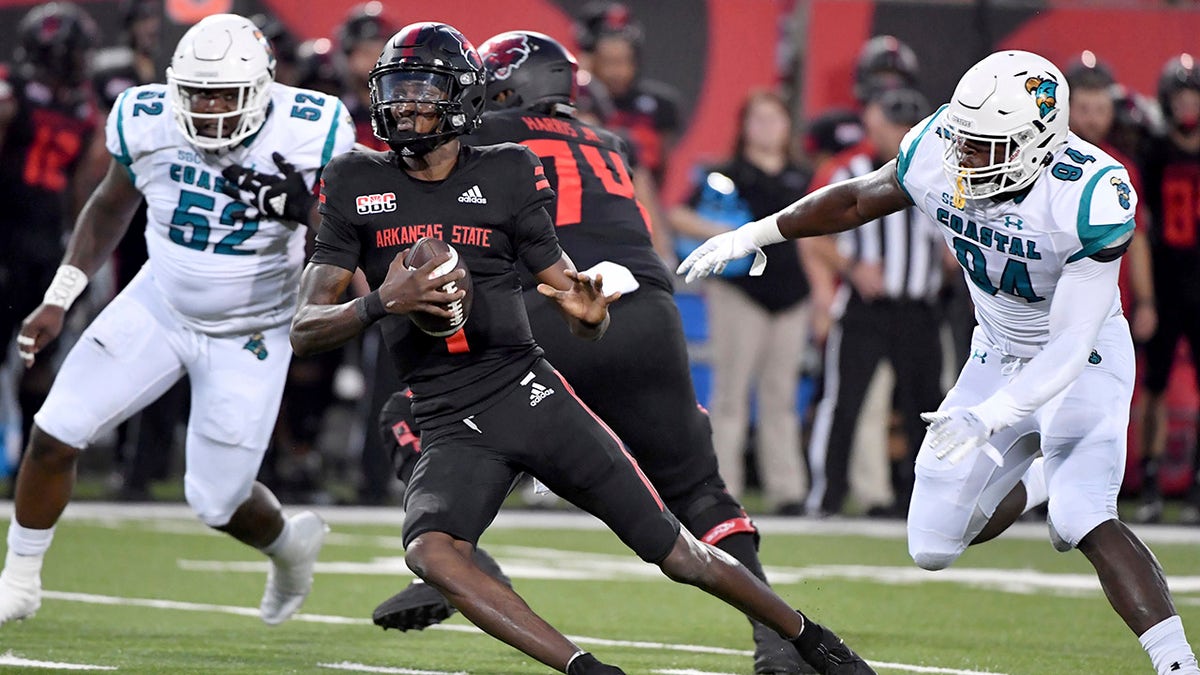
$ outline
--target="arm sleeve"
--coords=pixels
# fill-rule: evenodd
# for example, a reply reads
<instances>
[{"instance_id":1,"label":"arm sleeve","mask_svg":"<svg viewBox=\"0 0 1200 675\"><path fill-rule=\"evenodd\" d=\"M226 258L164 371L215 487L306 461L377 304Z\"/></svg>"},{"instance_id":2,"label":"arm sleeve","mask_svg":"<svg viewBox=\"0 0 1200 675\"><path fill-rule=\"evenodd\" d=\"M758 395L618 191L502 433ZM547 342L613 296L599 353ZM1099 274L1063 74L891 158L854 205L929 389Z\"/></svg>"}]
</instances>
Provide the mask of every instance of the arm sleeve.
<instances>
[{"instance_id":1,"label":"arm sleeve","mask_svg":"<svg viewBox=\"0 0 1200 675\"><path fill-rule=\"evenodd\" d=\"M1083 371L1102 325L1112 312L1117 289L1120 265L1086 258L1066 266L1055 290L1049 317L1050 340L1037 356L1030 360L1014 379L975 408L975 412L993 433L1026 417L1074 382Z\"/></svg>"},{"instance_id":2,"label":"arm sleeve","mask_svg":"<svg viewBox=\"0 0 1200 675\"><path fill-rule=\"evenodd\" d=\"M316 236L314 252L309 262L316 264L330 264L353 272L358 266L361 250L361 244L357 228L345 218L341 209L341 201L338 197L341 180L338 168L340 163L335 160L325 167L324 174L320 181L319 210L322 219Z\"/></svg>"}]
</instances>

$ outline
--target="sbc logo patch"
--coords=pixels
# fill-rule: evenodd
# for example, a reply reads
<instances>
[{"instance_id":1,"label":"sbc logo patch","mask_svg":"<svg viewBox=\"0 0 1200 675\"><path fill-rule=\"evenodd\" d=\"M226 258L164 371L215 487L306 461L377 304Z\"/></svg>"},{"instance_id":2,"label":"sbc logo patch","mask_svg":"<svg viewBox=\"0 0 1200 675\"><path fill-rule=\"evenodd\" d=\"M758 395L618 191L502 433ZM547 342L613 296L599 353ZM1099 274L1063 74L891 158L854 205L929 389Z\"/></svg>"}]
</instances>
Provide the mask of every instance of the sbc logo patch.
<instances>
[{"instance_id":1,"label":"sbc logo patch","mask_svg":"<svg viewBox=\"0 0 1200 675\"><path fill-rule=\"evenodd\" d=\"M356 197L356 210L359 215L364 215L387 212L391 212L396 210L396 206L395 202L396 198L394 192L388 192L379 194L360 195Z\"/></svg>"}]
</instances>

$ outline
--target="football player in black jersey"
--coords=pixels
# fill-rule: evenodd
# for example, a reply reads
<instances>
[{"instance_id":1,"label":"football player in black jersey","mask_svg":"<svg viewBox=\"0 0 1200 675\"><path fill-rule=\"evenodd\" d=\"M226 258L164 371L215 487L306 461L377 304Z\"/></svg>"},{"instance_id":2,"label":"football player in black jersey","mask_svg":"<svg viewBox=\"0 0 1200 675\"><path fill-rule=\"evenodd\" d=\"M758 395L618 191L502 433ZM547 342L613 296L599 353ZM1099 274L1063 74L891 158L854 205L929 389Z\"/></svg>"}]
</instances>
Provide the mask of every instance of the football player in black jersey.
<instances>
[{"instance_id":1,"label":"football player in black jersey","mask_svg":"<svg viewBox=\"0 0 1200 675\"><path fill-rule=\"evenodd\" d=\"M421 23L408 26L390 39L370 77L374 129L393 150L351 152L334 159L324 171L317 249L303 275L291 342L300 355L338 346L378 320L400 374L413 390L413 414L421 429L422 451L406 490L404 536L407 563L421 579L440 590L472 623L545 664L570 675L622 673L587 654L534 613L511 589L479 568L471 556L479 536L495 516L514 478L524 470L561 496L600 518L640 557L659 566L669 578L707 590L787 636L821 673L849 674L874 672L827 630L795 611L731 557L687 534L617 438L578 398L533 341L520 292L516 261L534 271L540 293L554 300L575 335L598 340L609 324L607 305L620 294L604 295L600 278L578 273L560 249L547 207L555 198L540 162L530 150L511 144L469 147L457 137L476 128L485 97L485 71L476 50L457 30L443 24ZM463 295L439 290L448 282L463 278L461 269L430 278L442 259L409 271L403 261L407 246L424 235L451 243L472 272L473 311L462 330L446 338L435 338L421 331L403 315L416 311L449 317L445 304ZM336 304L359 266L374 290L362 299Z\"/></svg>"},{"instance_id":2,"label":"football player in black jersey","mask_svg":"<svg viewBox=\"0 0 1200 675\"><path fill-rule=\"evenodd\" d=\"M609 308L615 320L603 340L591 345L571 336L553 307L526 282L525 305L536 341L588 406L618 433L673 513L696 537L729 553L760 579L765 579L757 553L758 531L719 475L708 418L697 402L690 376L686 343L669 273L651 246L650 223L633 194L625 144L613 133L575 119L576 67L574 56L553 38L539 33L516 31L493 36L478 49L487 71L487 98L480 128L462 140L469 145L520 142L540 157L556 196L556 232L563 249L582 270L606 261L626 268L637 288L626 287L621 301ZM454 607L429 584L415 582L377 607L372 619L383 628L421 629L450 617ZM394 394L381 418L385 442L393 448L400 478L406 483L418 456L400 440L416 441L407 392ZM813 673L789 643L765 626L754 621L755 674ZM479 549L477 562L500 575L499 567ZM608 273L605 284L611 285L616 278Z\"/></svg>"}]
</instances>

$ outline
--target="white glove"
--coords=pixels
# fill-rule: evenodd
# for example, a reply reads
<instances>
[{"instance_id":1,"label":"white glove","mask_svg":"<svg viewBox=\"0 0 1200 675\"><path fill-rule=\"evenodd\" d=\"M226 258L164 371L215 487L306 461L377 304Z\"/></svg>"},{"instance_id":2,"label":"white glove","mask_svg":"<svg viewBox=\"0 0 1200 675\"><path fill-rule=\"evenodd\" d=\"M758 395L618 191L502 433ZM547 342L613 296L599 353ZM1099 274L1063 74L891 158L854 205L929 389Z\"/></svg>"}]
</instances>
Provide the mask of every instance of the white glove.
<instances>
[{"instance_id":1,"label":"white glove","mask_svg":"<svg viewBox=\"0 0 1200 675\"><path fill-rule=\"evenodd\" d=\"M685 274L688 283L711 274L720 274L729 262L746 256L752 253L756 255L749 272L750 276L760 276L765 269L767 259L761 247L787 240L780 232L775 215L746 224L735 230L717 235L707 240L695 249L677 268L677 274Z\"/></svg>"},{"instance_id":2,"label":"white glove","mask_svg":"<svg viewBox=\"0 0 1200 675\"><path fill-rule=\"evenodd\" d=\"M606 296L619 292L624 296L636 291L641 286L627 267L610 261L601 261L581 273L593 279L598 275L602 275L603 283L603 290Z\"/></svg>"},{"instance_id":3,"label":"white glove","mask_svg":"<svg viewBox=\"0 0 1200 675\"><path fill-rule=\"evenodd\" d=\"M921 414L921 419L929 424L928 432L928 443L938 459L947 459L954 465L975 450L981 450L998 466L1003 466L1004 460L1000 452L987 441L991 434L987 426L971 408L957 407L942 411Z\"/></svg>"}]
</instances>

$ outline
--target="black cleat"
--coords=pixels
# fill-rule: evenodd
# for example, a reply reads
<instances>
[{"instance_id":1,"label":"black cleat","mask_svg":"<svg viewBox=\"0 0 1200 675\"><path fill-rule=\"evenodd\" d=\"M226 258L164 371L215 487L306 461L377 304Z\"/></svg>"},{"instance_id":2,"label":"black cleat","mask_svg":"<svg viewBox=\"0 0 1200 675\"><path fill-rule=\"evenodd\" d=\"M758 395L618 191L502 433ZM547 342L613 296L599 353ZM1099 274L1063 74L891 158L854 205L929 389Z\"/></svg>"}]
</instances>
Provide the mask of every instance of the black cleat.
<instances>
[{"instance_id":1,"label":"black cleat","mask_svg":"<svg viewBox=\"0 0 1200 675\"><path fill-rule=\"evenodd\" d=\"M818 673L801 658L795 647L772 629L758 622L751 620L755 645L754 660L754 675L810 675Z\"/></svg>"},{"instance_id":2,"label":"black cleat","mask_svg":"<svg viewBox=\"0 0 1200 675\"><path fill-rule=\"evenodd\" d=\"M877 675L875 671L834 633L814 622L809 622L801 635L793 643L802 657L806 661L821 675ZM815 630L820 632L814 635L808 633Z\"/></svg>"},{"instance_id":3,"label":"black cleat","mask_svg":"<svg viewBox=\"0 0 1200 675\"><path fill-rule=\"evenodd\" d=\"M405 631L413 629L420 630L448 619L457 611L434 587L419 581L414 581L402 591L381 603L373 612L373 622L385 630L390 628Z\"/></svg>"},{"instance_id":4,"label":"black cleat","mask_svg":"<svg viewBox=\"0 0 1200 675\"><path fill-rule=\"evenodd\" d=\"M456 608L433 587L416 579L402 591L381 603L373 612L373 622L384 629L394 628L401 631L418 630L443 622L457 612ZM476 565L487 574L512 589L511 580L505 575L497 562L483 549L475 548L472 558Z\"/></svg>"}]
</instances>

